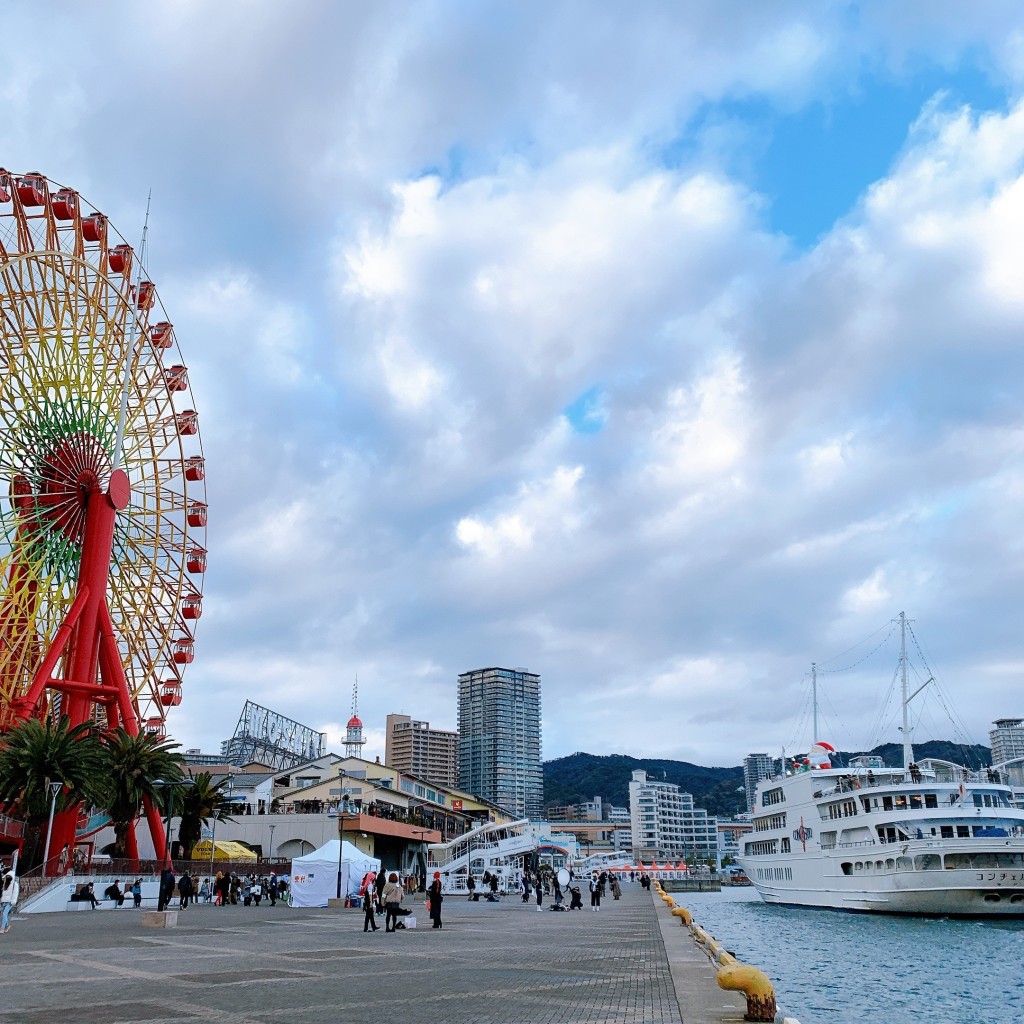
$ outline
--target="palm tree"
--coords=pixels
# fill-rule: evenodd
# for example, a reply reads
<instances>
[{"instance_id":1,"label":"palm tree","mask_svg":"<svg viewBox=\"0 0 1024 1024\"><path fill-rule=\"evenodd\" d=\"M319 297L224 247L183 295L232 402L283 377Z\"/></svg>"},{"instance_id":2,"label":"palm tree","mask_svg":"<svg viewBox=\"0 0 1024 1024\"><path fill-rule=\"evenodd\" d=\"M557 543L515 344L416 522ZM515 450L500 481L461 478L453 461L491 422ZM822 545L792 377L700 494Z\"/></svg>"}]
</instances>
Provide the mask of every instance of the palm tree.
<instances>
[{"instance_id":1,"label":"palm tree","mask_svg":"<svg viewBox=\"0 0 1024 1024\"><path fill-rule=\"evenodd\" d=\"M103 753L98 735L89 722L71 728L67 716L56 721L31 719L12 726L0 739L0 805L14 807L31 828L40 829L49 817L53 797L48 786L51 781L64 783L53 804L55 811L63 811L84 804L91 805L101 800L104 789Z\"/></svg>"},{"instance_id":2,"label":"palm tree","mask_svg":"<svg viewBox=\"0 0 1024 1024\"><path fill-rule=\"evenodd\" d=\"M224 790L228 780L227 776L215 785L209 772L202 772L193 777L193 785L184 789L180 796L179 808L181 816L178 838L184 849L184 859L191 859L192 850L201 837L202 828L212 816L222 821L234 820L226 812L233 806L227 801Z\"/></svg>"},{"instance_id":3,"label":"palm tree","mask_svg":"<svg viewBox=\"0 0 1024 1024\"><path fill-rule=\"evenodd\" d=\"M163 783L183 779L182 756L173 751L180 745L151 734L141 733L133 736L122 727L102 736L106 778L105 792L100 803L110 815L115 832L115 856L136 855L125 850L130 828L141 813L144 799L148 797L162 810L165 800Z\"/></svg>"}]
</instances>

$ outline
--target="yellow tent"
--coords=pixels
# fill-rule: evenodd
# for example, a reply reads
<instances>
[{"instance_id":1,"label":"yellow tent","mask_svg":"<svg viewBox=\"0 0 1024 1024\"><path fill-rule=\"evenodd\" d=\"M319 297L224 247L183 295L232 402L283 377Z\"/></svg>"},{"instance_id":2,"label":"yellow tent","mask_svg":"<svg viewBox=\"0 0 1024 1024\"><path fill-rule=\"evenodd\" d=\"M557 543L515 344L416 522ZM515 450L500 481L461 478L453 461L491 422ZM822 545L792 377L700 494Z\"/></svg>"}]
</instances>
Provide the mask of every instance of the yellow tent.
<instances>
[{"instance_id":1,"label":"yellow tent","mask_svg":"<svg viewBox=\"0 0 1024 1024\"><path fill-rule=\"evenodd\" d=\"M238 842L230 841L216 841L214 845L213 860L218 861L240 861L255 862L259 859L256 854ZM193 847L192 859L209 859L211 855L211 841L207 839L199 842Z\"/></svg>"}]
</instances>

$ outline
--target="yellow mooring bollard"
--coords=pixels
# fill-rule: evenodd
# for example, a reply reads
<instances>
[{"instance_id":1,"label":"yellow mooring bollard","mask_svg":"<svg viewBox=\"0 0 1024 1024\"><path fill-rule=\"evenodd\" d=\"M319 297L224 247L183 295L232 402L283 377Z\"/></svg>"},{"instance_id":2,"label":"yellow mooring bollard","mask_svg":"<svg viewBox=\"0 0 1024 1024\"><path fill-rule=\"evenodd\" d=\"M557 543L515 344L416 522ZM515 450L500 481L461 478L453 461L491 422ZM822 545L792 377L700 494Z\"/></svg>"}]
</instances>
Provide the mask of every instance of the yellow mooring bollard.
<instances>
[{"instance_id":1,"label":"yellow mooring bollard","mask_svg":"<svg viewBox=\"0 0 1024 1024\"><path fill-rule=\"evenodd\" d=\"M688 927L692 924L692 916L687 909L680 907L675 907L671 912L672 916L679 917L681 925Z\"/></svg>"},{"instance_id":2,"label":"yellow mooring bollard","mask_svg":"<svg viewBox=\"0 0 1024 1024\"><path fill-rule=\"evenodd\" d=\"M722 967L717 974L717 983L723 990L740 991L746 995L747 1010L743 1020L755 1022L774 1022L777 1010L775 993L770 979L761 971L756 968L736 962Z\"/></svg>"}]
</instances>

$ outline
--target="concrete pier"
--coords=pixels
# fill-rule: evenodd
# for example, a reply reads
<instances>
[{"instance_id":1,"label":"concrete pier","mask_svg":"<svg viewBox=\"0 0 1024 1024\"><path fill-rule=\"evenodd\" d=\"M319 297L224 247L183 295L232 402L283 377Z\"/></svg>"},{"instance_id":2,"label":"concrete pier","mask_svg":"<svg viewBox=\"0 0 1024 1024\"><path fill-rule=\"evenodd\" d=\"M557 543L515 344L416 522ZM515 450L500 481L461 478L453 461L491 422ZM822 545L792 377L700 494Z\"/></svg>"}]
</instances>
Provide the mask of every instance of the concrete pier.
<instances>
[{"instance_id":1,"label":"concrete pier","mask_svg":"<svg viewBox=\"0 0 1024 1024\"><path fill-rule=\"evenodd\" d=\"M620 901L604 899L601 909L558 913L513 899L493 904L450 897L443 902L444 930L432 930L422 901L412 903L419 927L387 935L383 929L364 934L361 910L295 910L286 906L232 907L195 906L178 912L177 927L168 931L143 927L143 912L124 908L84 914L39 914L16 918L0 944L6 968L0 1021L36 1024L64 1019L72 1006L75 1024L149 1024L216 1021L223 1024L319 1024L339 1020L351 1024L464 1022L468 1024L705 1024L743 1019L743 997L718 990L710 962L656 897L628 884Z\"/></svg>"}]
</instances>

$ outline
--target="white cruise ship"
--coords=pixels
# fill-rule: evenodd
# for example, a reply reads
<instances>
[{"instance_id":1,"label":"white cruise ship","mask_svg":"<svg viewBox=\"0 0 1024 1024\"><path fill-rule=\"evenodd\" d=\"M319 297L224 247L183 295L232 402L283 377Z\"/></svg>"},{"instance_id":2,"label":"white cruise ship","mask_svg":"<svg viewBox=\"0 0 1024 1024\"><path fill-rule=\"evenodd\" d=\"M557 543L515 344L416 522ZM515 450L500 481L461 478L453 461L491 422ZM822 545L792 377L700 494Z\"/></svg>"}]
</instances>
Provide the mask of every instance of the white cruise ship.
<instances>
[{"instance_id":1,"label":"white cruise ship","mask_svg":"<svg viewBox=\"0 0 1024 1024\"><path fill-rule=\"evenodd\" d=\"M739 863L766 903L902 914L1024 917L1024 812L1011 803L1012 791L996 768L975 772L945 761L925 760L915 764L908 730L905 640L902 645L905 768L889 768L873 755L854 758L848 768L831 767L828 744L816 744L802 769L758 783L752 830L742 838Z\"/></svg>"}]
</instances>

